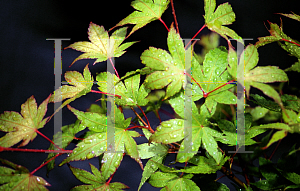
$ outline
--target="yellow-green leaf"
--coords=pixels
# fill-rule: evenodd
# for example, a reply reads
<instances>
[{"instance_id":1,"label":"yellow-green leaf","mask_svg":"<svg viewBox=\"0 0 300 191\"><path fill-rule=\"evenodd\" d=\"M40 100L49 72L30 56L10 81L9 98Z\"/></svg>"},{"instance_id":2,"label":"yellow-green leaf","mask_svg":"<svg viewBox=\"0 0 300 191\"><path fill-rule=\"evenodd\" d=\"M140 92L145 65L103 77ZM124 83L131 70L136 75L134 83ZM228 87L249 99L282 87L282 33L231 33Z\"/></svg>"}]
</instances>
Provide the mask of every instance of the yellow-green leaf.
<instances>
[{"instance_id":1,"label":"yellow-green leaf","mask_svg":"<svg viewBox=\"0 0 300 191\"><path fill-rule=\"evenodd\" d=\"M14 145L23 140L23 142L18 146L24 146L28 144L30 140L32 141L37 135L36 131L41 128L45 125L48 118L43 119L46 113L47 109L48 102L50 98L50 95L38 108L34 96L31 96L26 102L21 105L21 116L19 113L12 111L6 111L0 115L0 130L8 133L0 139L0 145L3 147L10 147Z\"/></svg>"}]
</instances>

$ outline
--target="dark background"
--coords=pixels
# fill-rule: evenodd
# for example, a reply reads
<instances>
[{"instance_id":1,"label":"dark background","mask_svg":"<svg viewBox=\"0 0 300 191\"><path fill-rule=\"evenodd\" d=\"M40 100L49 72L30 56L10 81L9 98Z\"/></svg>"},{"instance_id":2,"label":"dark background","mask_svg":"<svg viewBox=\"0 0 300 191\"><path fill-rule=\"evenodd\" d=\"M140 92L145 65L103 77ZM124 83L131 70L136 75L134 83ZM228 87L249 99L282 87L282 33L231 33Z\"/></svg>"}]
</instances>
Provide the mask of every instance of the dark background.
<instances>
[{"instance_id":1,"label":"dark background","mask_svg":"<svg viewBox=\"0 0 300 191\"><path fill-rule=\"evenodd\" d=\"M88 41L87 30L90 22L103 25L107 31L134 10L130 5L130 1L118 1L114 0L106 1L62 1L54 0L50 1L30 0L8 1L0 0L0 7L0 99L0 113L7 111L20 111L20 107L32 94L36 98L38 105L52 93L54 89L54 41L47 41L46 38L70 38L70 41L63 41L63 48L77 41ZM223 1L218 0L217 5L226 2L231 4L236 15L236 22L229 27L236 31L242 38L253 38L253 41L246 41L246 44L256 42L257 37L269 35L266 26L269 27L266 20L279 24L282 17L284 32L292 38L299 39L298 34L299 22L284 17L273 13L288 13L292 11L299 14L299 10L295 0L283 1L262 0L242 1L233 0ZM116 67L120 75L124 75L128 71L143 67L138 56L150 46L167 49L166 43L167 31L159 21L154 21L136 32L127 39L127 41L141 41L129 48L127 53L115 60ZM203 0L174 0L181 38L191 38L200 28L204 23ZM52 185L48 190L68 190L77 185L82 184L71 173L65 164L63 167L56 167L50 174L49 179L45 175L45 167L34 174L43 177ZM275 43L259 48L260 60L258 65L277 65L284 70L297 60L289 55ZM138 164L126 155L124 160L119 168L112 181L119 181L129 186L131 190L137 190L142 172ZM91 60L84 60L76 62L70 69L69 65L81 53L70 49L62 51L62 71L75 70L82 72L86 64L90 63L89 67L94 77L97 72L105 71L107 63L99 63L93 66ZM31 171L38 167L48 155L44 154L1 152L0 157L25 166ZM81 98L70 105L83 111L100 96L92 94ZM49 143L39 135L27 148L33 148L48 149ZM75 119L74 115L66 109L63 109L63 125L73 123ZM89 170L88 162L98 166L97 159L92 159L85 162L72 162L71 165ZM161 17L169 27L173 21L171 6ZM51 139L53 135L53 119L41 131ZM297 74L289 72L290 85L297 87ZM159 190L146 183L141 190ZM53 104L49 104L47 116L53 114ZM154 116L150 116L154 127L159 123ZM206 28L197 38L208 32ZM57 163L61 162L64 157L58 157ZM229 181L224 177L220 182ZM133 114L126 112L127 117ZM164 107L171 112L170 107ZM162 113L163 119L168 119ZM223 39L222 44L227 45Z\"/></svg>"}]
</instances>

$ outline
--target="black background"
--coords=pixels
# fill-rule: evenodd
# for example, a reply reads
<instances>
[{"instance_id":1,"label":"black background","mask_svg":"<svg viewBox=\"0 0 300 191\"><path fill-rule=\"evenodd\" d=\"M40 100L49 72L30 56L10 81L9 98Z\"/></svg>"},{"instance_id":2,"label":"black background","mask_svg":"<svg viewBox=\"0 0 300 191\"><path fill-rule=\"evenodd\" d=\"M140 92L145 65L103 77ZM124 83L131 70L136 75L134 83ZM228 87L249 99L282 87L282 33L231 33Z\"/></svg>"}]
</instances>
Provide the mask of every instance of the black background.
<instances>
[{"instance_id":1,"label":"black background","mask_svg":"<svg viewBox=\"0 0 300 191\"><path fill-rule=\"evenodd\" d=\"M45 1L33 0L7 1L1 0L0 6L0 114L4 111L20 111L20 106L33 94L39 104L44 100L54 91L54 42L45 40L49 38L70 38L70 41L63 41L63 48L74 42L88 40L87 31L90 22L105 26L106 31L135 10L130 6L130 1L120 1L112 0L103 2L99 1ZM273 13L288 13L292 11L299 14L299 10L295 0L284 1L258 0L246 1L228 0L236 14L236 22L229 27L233 29L243 38L253 38L253 41L247 41L246 44L256 42L257 37L269 35L266 26L268 27L267 20L279 24L282 17L284 32L291 37L299 40L298 34L299 22L284 17ZM136 32L127 39L127 41L141 41L134 45L120 58L115 58L116 67L120 75L124 75L128 71L143 67L138 56L150 46L167 49L166 43L167 31L159 21L154 21ZM200 28L204 23L203 0L174 0L181 38L191 38ZM35 175L44 177L52 186L48 190L68 190L77 185L82 184L71 173L68 166L57 167L51 172L49 178L45 177L45 167L35 173ZM260 60L258 65L276 65L283 69L288 67L297 60L290 56L275 43L259 48ZM129 186L131 190L137 190L142 172L138 164L126 155L124 160L119 168L112 181L119 181ZM91 60L85 60L79 61L69 68L72 62L80 53L70 49L62 51L62 68L63 72L70 70L82 71L86 64L90 63L89 67L94 77L97 72L105 71L107 63L99 63L93 66ZM0 156L18 164L23 165L31 171L40 165L48 155L44 154L1 152ZM100 96L92 94L81 98L70 105L83 111ZM29 144L27 148L39 148L48 149L49 143L39 135L35 140ZM63 109L63 125L73 123L75 119L74 115L66 109ZM74 166L89 170L88 162L98 166L97 159L90 159L86 163L74 162L70 163ZM53 119L40 131L50 138L53 136ZM169 27L173 21L171 6L161 17ZM289 73L290 85L297 87L297 76L293 73ZM146 183L141 190L159 190ZM154 127L159 123L155 117L150 115L151 122ZM53 104L49 104L47 116L53 114ZM206 28L197 38L202 34L209 33ZM57 164L64 158L58 157ZM228 2L218 0L217 4ZM220 182L229 181L224 177ZM126 112L127 117L133 114ZM168 106L164 108L172 112ZM163 119L167 119L167 116L162 115ZM223 39L222 44L227 45Z\"/></svg>"}]
</instances>

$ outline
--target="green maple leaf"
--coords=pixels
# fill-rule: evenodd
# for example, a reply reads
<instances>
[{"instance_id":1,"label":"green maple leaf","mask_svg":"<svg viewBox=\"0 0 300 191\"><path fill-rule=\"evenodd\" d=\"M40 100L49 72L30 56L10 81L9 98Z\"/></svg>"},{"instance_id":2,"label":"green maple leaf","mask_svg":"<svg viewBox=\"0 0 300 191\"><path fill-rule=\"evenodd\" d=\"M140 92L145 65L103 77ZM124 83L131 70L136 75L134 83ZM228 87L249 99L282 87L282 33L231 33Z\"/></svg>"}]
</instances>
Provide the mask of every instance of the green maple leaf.
<instances>
[{"instance_id":1,"label":"green maple leaf","mask_svg":"<svg viewBox=\"0 0 300 191\"><path fill-rule=\"evenodd\" d=\"M136 10L121 21L114 27L109 30L111 30L116 27L121 26L128 24L135 24L135 25L129 35L129 37L132 33L141 28L152 21L159 19L160 21L162 15L167 8L169 3L169 0L136 0L131 3L131 6L135 8Z\"/></svg>"},{"instance_id":2,"label":"green maple leaf","mask_svg":"<svg viewBox=\"0 0 300 191\"><path fill-rule=\"evenodd\" d=\"M169 143L183 140L180 147L178 155L176 160L179 162L185 162L189 159L193 157L199 149L202 144L209 154L215 159L217 163L220 163L221 153L218 149L218 145L214 137L220 137L221 133L209 127L209 124L207 120L209 114L207 110L203 109L205 106L201 108L201 116L194 102L192 102L192 111L187 110L192 117L191 127L185 127L184 124L188 121L179 119L171 119L167 121L162 122L160 126L158 126L155 132L149 139L150 141L167 144ZM170 105L174 108L175 112L180 116L184 118L184 96L182 92L179 96L173 97L169 100ZM185 145L185 141L187 141L187 135L184 135L184 128L192 128L192 133L190 143L189 145ZM187 147L188 152L184 152L184 147Z\"/></svg>"},{"instance_id":3,"label":"green maple leaf","mask_svg":"<svg viewBox=\"0 0 300 191\"><path fill-rule=\"evenodd\" d=\"M0 115L0 130L8 133L0 139L0 145L3 147L10 147L16 144L22 140L24 141L18 146L24 146L28 144L31 139L31 141L37 136L37 130L44 127L48 118L43 119L45 115L47 110L47 106L50 96L38 107L34 96L31 96L26 102L21 105L21 116L19 113L12 111L6 111Z\"/></svg>"},{"instance_id":4,"label":"green maple leaf","mask_svg":"<svg viewBox=\"0 0 300 191\"><path fill-rule=\"evenodd\" d=\"M228 36L242 43L244 43L243 42L242 38L238 35L237 36L236 32L229 28L224 26L224 25L228 25L233 23L235 20L235 13L234 13L230 4L226 3L219 5L215 11L216 5L216 0L205 0L204 2L205 16L204 15L206 25L209 29L219 34L224 38L227 40L229 45L231 44L227 36Z\"/></svg>"},{"instance_id":5,"label":"green maple leaf","mask_svg":"<svg viewBox=\"0 0 300 191\"><path fill-rule=\"evenodd\" d=\"M117 30L109 37L108 32L101 26L95 24L91 22L89 26L88 33L88 37L91 42L83 41L74 43L66 48L71 48L84 53L78 57L73 61L71 65L78 60L85 59L97 59L93 64L101 62L113 57L119 57L125 53L125 49L129 47L136 42L130 42L122 44L125 39L126 34L127 30L127 27L124 27Z\"/></svg>"},{"instance_id":6,"label":"green maple leaf","mask_svg":"<svg viewBox=\"0 0 300 191\"><path fill-rule=\"evenodd\" d=\"M151 47L143 52L141 56L142 63L148 67L154 70L151 74L147 76L144 82L147 88L154 89L160 89L167 86L166 93L166 99L174 95L181 90L181 88L185 86L186 77L185 74L185 49L181 38L172 25L168 34L167 42L170 55L167 51L157 48ZM199 68L199 65L194 57L191 60L192 68Z\"/></svg>"},{"instance_id":7,"label":"green maple leaf","mask_svg":"<svg viewBox=\"0 0 300 191\"><path fill-rule=\"evenodd\" d=\"M0 162L6 165L12 167L10 168L4 166L0 166L0 181L1 187L0 185L0 190L8 190L12 191L27 190L29 191L34 190L49 190L44 186L51 186L48 182L41 177L32 175L26 168L20 165L17 165L9 161L0 158Z\"/></svg>"},{"instance_id":8,"label":"green maple leaf","mask_svg":"<svg viewBox=\"0 0 300 191\"><path fill-rule=\"evenodd\" d=\"M86 127L86 126L81 124L79 119L74 124L66 125L61 128L62 132L57 132L53 137L53 142L56 143L59 141L61 141L61 143L60 148L61 148L65 149L71 142L74 138L76 133L77 133L85 129ZM48 175L50 171L54 168L55 164L55 160L51 160L47 165L47 175ZM58 153L49 153L48 157L45 159L45 163L46 162L56 155ZM51 144L48 149L49 150L53 150L55 149L53 144Z\"/></svg>"},{"instance_id":9,"label":"green maple leaf","mask_svg":"<svg viewBox=\"0 0 300 191\"><path fill-rule=\"evenodd\" d=\"M109 76L114 79L114 83L113 87L115 88L115 91L114 91L117 96L115 99L116 104L124 106L134 106L138 105L140 106L144 106L148 103L148 99L145 99L150 91L147 87L146 89L142 83L140 86L140 74L136 74L132 76L131 76L124 80L124 83L120 81L119 80L116 75L112 75L111 73L103 72L96 76L97 83L99 86L99 90L103 92L109 92L107 89L107 83L102 83L107 81L107 75L111 75Z\"/></svg>"},{"instance_id":10,"label":"green maple leaf","mask_svg":"<svg viewBox=\"0 0 300 191\"><path fill-rule=\"evenodd\" d=\"M75 191L91 190L100 191L109 190L116 191L120 191L129 187L124 184L118 182L110 183L106 183L106 179L102 176L100 171L94 166L91 164L90 163L91 171L92 173L89 172L82 169L76 168L69 165L70 169L77 179L84 183L89 184L87 185L80 185L73 188L70 190Z\"/></svg>"},{"instance_id":11,"label":"green maple leaf","mask_svg":"<svg viewBox=\"0 0 300 191\"><path fill-rule=\"evenodd\" d=\"M148 160L144 168L144 170L142 174L141 182L140 182L138 190L140 190L143 185L158 168L158 165L155 163L159 163L162 164L164 159L168 153L168 147L159 143L153 143L153 142L149 144L147 143L142 144L138 145L139 153L141 159L145 159L150 158L150 160ZM151 135L152 135L150 131L144 128L142 129L144 133L146 138L149 139Z\"/></svg>"},{"instance_id":12,"label":"green maple leaf","mask_svg":"<svg viewBox=\"0 0 300 191\"><path fill-rule=\"evenodd\" d=\"M248 45L242 54L244 54L244 60L242 56L240 62L240 63L244 63L244 76L245 88L247 96L249 98L250 86L252 86L260 90L266 95L274 99L276 103L278 103L283 108L283 104L279 95L272 87L264 83L279 82L281 82L288 81L288 77L284 71L275 66L254 67L257 65L258 61L258 55L257 48L253 45Z\"/></svg>"},{"instance_id":13,"label":"green maple leaf","mask_svg":"<svg viewBox=\"0 0 300 191\"><path fill-rule=\"evenodd\" d=\"M232 79L228 72L227 72L226 68L228 64L227 59L227 52L224 47L220 47L212 50L207 53L203 65L203 70L193 71L193 75L197 81L197 83L193 82L192 87L192 96L193 101L199 100L203 97L203 93L199 85L200 85L205 93L209 93L205 100L205 104L209 112L213 115L217 105L217 103L226 104L236 104L237 98L229 89L233 87L233 84L228 84L218 89L221 86L225 84Z\"/></svg>"},{"instance_id":14,"label":"green maple leaf","mask_svg":"<svg viewBox=\"0 0 300 191\"><path fill-rule=\"evenodd\" d=\"M92 77L87 64L85 68L84 67L83 75L80 73L76 71L67 71L64 76L65 76L66 81L71 85L65 85L61 86L57 91L56 89L54 93L51 97L49 101L51 102L55 102L62 101L66 99L69 99L63 102L63 103L55 112L62 108L66 105L78 98L90 92L93 85L93 77Z\"/></svg>"},{"instance_id":15,"label":"green maple leaf","mask_svg":"<svg viewBox=\"0 0 300 191\"><path fill-rule=\"evenodd\" d=\"M176 174L172 173L156 172L150 177L149 182L150 184L155 187L163 187L165 188L161 189L162 191L173 190L185 190L196 191L200 191L200 189L196 184L196 183L191 180L189 176L185 176L181 177Z\"/></svg>"},{"instance_id":16,"label":"green maple leaf","mask_svg":"<svg viewBox=\"0 0 300 191\"><path fill-rule=\"evenodd\" d=\"M68 107L77 117L81 122L92 130L94 134L87 136L84 140L77 144L75 148L68 158L65 159L60 165L60 166L68 162L76 160L83 160L92 158L100 155L110 148L107 148L107 139L111 138L107 136L107 120L112 120L107 118L107 117L98 113L85 112L79 111L69 106ZM114 136L115 140L115 150L123 152L126 150L127 154L137 161L141 166L141 163L136 143L132 137L138 137L139 133L135 131L128 131L125 129L129 126L131 118L125 120L123 115L119 109L115 105L114 109L115 117L115 132Z\"/></svg>"}]
</instances>

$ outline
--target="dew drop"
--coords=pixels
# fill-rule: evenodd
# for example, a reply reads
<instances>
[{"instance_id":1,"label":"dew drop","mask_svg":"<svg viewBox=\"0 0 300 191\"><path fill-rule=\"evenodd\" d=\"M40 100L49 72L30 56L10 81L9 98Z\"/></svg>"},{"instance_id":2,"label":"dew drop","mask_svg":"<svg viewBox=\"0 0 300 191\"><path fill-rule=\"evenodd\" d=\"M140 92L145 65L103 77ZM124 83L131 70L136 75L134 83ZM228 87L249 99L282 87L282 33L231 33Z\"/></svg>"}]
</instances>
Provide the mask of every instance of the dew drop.
<instances>
[{"instance_id":1,"label":"dew drop","mask_svg":"<svg viewBox=\"0 0 300 191\"><path fill-rule=\"evenodd\" d=\"M157 131L161 131L162 127L160 126L159 125L156 129Z\"/></svg>"},{"instance_id":2,"label":"dew drop","mask_svg":"<svg viewBox=\"0 0 300 191\"><path fill-rule=\"evenodd\" d=\"M88 153L86 157L88 158L86 159L90 159L94 157L94 154L92 153Z\"/></svg>"}]
</instances>

